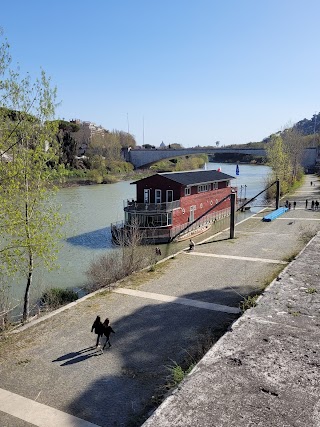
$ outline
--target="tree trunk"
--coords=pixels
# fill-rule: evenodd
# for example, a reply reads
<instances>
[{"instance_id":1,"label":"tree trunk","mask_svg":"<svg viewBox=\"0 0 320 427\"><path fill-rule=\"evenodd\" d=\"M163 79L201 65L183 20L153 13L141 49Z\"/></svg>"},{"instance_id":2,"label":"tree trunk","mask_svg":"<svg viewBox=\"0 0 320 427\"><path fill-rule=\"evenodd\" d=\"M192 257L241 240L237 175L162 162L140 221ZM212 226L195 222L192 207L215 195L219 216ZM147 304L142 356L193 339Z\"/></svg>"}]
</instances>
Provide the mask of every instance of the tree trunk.
<instances>
[{"instance_id":1,"label":"tree trunk","mask_svg":"<svg viewBox=\"0 0 320 427\"><path fill-rule=\"evenodd\" d=\"M32 284L33 274L33 255L31 251L29 254L29 270L28 274L27 283L25 291L24 300L23 318L23 322L27 322L29 315L29 306L30 292L30 288Z\"/></svg>"}]
</instances>

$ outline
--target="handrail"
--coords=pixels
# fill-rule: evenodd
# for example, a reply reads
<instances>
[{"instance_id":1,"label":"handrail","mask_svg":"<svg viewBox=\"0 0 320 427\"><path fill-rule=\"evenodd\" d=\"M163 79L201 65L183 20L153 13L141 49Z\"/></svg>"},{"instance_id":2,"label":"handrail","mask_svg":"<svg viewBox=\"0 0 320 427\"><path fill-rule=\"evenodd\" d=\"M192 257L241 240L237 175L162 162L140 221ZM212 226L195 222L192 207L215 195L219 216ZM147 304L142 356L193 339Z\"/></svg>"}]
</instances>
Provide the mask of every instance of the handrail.
<instances>
[{"instance_id":1,"label":"handrail","mask_svg":"<svg viewBox=\"0 0 320 427\"><path fill-rule=\"evenodd\" d=\"M257 194L252 198L248 201L239 207L236 211L242 210L244 207L252 201L254 200L261 194L267 190L272 186L275 184L276 184L280 181L277 180L275 181L267 187Z\"/></svg>"},{"instance_id":2,"label":"handrail","mask_svg":"<svg viewBox=\"0 0 320 427\"><path fill-rule=\"evenodd\" d=\"M155 203L143 203L132 201L127 200L126 202L126 206L124 206L124 210L127 211L133 212L134 211L146 211L150 212L154 211L158 212L159 211L171 211L180 207L180 200L176 200L171 202Z\"/></svg>"},{"instance_id":3,"label":"handrail","mask_svg":"<svg viewBox=\"0 0 320 427\"><path fill-rule=\"evenodd\" d=\"M213 206L209 208L206 212L201 215L195 220L189 224L183 229L178 233L170 239L170 242L176 238L181 234L191 227L205 216L214 209L230 197L231 192L230 194L229 194Z\"/></svg>"}]
</instances>

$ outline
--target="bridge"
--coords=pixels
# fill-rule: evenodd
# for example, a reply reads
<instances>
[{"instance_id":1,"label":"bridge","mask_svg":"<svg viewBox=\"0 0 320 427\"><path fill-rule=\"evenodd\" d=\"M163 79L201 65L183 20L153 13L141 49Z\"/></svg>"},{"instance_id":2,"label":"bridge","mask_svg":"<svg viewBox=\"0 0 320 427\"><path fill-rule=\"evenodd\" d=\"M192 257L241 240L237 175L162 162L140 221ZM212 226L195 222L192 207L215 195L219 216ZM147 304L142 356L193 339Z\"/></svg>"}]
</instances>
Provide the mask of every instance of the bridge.
<instances>
[{"instance_id":1,"label":"bridge","mask_svg":"<svg viewBox=\"0 0 320 427\"><path fill-rule=\"evenodd\" d=\"M239 154L263 157L266 157L266 149L244 148L220 148L194 148L172 149L124 149L122 153L125 160L133 164L135 169L142 168L147 168L151 165L163 159L172 159L183 156L199 154L203 154L214 155L218 153L221 154ZM317 156L317 147L311 147L305 149L305 150L302 162L302 166L307 169L311 169L315 167Z\"/></svg>"}]
</instances>

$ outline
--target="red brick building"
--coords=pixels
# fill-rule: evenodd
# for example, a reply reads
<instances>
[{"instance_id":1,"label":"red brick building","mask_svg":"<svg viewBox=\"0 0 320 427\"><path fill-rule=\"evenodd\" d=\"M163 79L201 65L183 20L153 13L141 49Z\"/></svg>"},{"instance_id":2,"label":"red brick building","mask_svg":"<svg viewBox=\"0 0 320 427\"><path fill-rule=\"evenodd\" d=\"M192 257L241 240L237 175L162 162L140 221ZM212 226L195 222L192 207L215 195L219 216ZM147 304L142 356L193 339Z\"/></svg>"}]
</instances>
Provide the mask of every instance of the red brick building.
<instances>
[{"instance_id":1,"label":"red brick building","mask_svg":"<svg viewBox=\"0 0 320 427\"><path fill-rule=\"evenodd\" d=\"M137 185L136 200L127 201L124 208L125 216L123 227L128 227L132 224L137 224L143 233L146 241L152 240L156 243L169 241L179 232L189 226L188 230L210 224L219 218L230 214L230 197L219 204L220 201L230 195L232 189L229 182L235 177L214 170L210 171L200 171L161 173L131 183ZM200 216L201 220L197 221Z\"/></svg>"}]
</instances>

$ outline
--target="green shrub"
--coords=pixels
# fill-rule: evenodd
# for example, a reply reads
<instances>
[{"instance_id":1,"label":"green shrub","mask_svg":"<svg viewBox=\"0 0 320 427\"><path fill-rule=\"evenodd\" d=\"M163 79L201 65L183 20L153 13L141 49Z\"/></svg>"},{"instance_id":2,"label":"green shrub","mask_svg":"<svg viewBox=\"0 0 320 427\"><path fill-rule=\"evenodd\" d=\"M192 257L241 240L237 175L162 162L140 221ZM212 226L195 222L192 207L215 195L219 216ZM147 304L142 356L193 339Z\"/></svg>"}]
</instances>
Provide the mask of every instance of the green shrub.
<instances>
[{"instance_id":1,"label":"green shrub","mask_svg":"<svg viewBox=\"0 0 320 427\"><path fill-rule=\"evenodd\" d=\"M168 385L167 383L167 388L171 388L174 386L178 385L191 371L195 365L196 364L191 364L188 368L184 370L183 367L178 364L174 361L173 360L173 365L171 365L167 367L170 372L169 379L168 377L169 383Z\"/></svg>"},{"instance_id":2,"label":"green shrub","mask_svg":"<svg viewBox=\"0 0 320 427\"><path fill-rule=\"evenodd\" d=\"M40 300L41 306L51 309L57 308L64 305L74 301L78 299L78 297L77 293L70 289L69 289L52 288L44 292Z\"/></svg>"}]
</instances>

